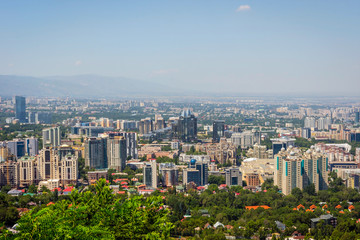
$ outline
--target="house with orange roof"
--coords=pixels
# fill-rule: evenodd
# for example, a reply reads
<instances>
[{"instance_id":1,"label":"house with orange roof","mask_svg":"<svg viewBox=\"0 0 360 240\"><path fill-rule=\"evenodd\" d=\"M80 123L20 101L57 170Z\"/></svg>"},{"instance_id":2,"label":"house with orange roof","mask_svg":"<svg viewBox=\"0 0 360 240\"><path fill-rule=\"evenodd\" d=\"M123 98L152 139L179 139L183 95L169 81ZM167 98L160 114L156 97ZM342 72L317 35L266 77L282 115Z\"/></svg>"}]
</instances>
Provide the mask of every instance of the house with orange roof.
<instances>
[{"instance_id":1,"label":"house with orange roof","mask_svg":"<svg viewBox=\"0 0 360 240\"><path fill-rule=\"evenodd\" d=\"M313 209L311 210L318 208L314 205L312 205L308 208Z\"/></svg>"},{"instance_id":2,"label":"house with orange roof","mask_svg":"<svg viewBox=\"0 0 360 240\"><path fill-rule=\"evenodd\" d=\"M248 210L256 210L258 208L262 208L266 210L271 208L271 207L264 205L260 205L262 206L245 206L245 209Z\"/></svg>"},{"instance_id":3,"label":"house with orange roof","mask_svg":"<svg viewBox=\"0 0 360 240\"><path fill-rule=\"evenodd\" d=\"M343 208L342 207L341 205L338 205L334 208L339 209Z\"/></svg>"},{"instance_id":4,"label":"house with orange roof","mask_svg":"<svg viewBox=\"0 0 360 240\"><path fill-rule=\"evenodd\" d=\"M342 214L346 213L342 210L340 211L338 212Z\"/></svg>"},{"instance_id":5,"label":"house with orange roof","mask_svg":"<svg viewBox=\"0 0 360 240\"><path fill-rule=\"evenodd\" d=\"M356 208L352 205L351 204L348 208L348 209L350 212Z\"/></svg>"},{"instance_id":6,"label":"house with orange roof","mask_svg":"<svg viewBox=\"0 0 360 240\"><path fill-rule=\"evenodd\" d=\"M305 208L305 207L301 204L297 206L298 211L300 208L306 209Z\"/></svg>"}]
</instances>

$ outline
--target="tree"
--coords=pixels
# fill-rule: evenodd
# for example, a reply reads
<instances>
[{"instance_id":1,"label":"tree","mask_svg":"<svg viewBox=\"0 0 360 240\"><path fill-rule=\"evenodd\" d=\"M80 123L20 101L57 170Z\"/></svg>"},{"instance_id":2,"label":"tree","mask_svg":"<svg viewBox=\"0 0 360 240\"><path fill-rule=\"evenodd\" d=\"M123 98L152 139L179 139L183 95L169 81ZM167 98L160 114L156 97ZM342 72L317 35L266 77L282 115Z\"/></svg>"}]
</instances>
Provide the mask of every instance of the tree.
<instances>
[{"instance_id":1,"label":"tree","mask_svg":"<svg viewBox=\"0 0 360 240\"><path fill-rule=\"evenodd\" d=\"M37 193L37 188L35 184L31 184L33 185L30 185L28 189L28 193Z\"/></svg>"},{"instance_id":2,"label":"tree","mask_svg":"<svg viewBox=\"0 0 360 240\"><path fill-rule=\"evenodd\" d=\"M135 196L129 199L116 199L115 196L104 179L100 179L96 185L96 195L88 191L84 193L72 192L69 199L59 201L54 204L44 208L37 212L33 211L22 217L19 221L19 233L14 236L18 239L168 239L173 225L168 221L168 210L161 208L162 204L162 198L151 196L145 198L141 196Z\"/></svg>"},{"instance_id":3,"label":"tree","mask_svg":"<svg viewBox=\"0 0 360 240\"><path fill-rule=\"evenodd\" d=\"M219 176L211 175L208 178L208 183L211 184L217 184L215 185L225 184L225 178L223 176Z\"/></svg>"},{"instance_id":4,"label":"tree","mask_svg":"<svg viewBox=\"0 0 360 240\"><path fill-rule=\"evenodd\" d=\"M11 186L10 185L6 185L1 188L1 192L6 193L11 190Z\"/></svg>"},{"instance_id":5,"label":"tree","mask_svg":"<svg viewBox=\"0 0 360 240\"><path fill-rule=\"evenodd\" d=\"M315 196L316 195L315 186L314 184L309 184L309 185L305 187L303 191L305 192L303 193L306 193L312 196Z\"/></svg>"}]
</instances>

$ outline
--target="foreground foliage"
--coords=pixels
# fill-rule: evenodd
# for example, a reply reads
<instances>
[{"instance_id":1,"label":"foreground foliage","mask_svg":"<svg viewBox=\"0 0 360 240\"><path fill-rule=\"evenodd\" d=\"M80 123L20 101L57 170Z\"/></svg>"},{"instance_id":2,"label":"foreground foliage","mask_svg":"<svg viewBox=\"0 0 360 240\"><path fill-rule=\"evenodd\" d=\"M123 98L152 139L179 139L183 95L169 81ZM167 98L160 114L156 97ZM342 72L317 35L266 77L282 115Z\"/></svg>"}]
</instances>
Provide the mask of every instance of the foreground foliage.
<instances>
[{"instance_id":1,"label":"foreground foliage","mask_svg":"<svg viewBox=\"0 0 360 240\"><path fill-rule=\"evenodd\" d=\"M80 193L73 191L70 196L70 200L63 200L51 205L36 212L34 210L22 217L19 221L19 233L13 236L16 239L165 239L169 236L172 224L167 221L168 210L162 208L162 198L151 196L147 198L139 196L135 196L126 200L116 199L112 191L107 185L105 180L100 180L96 186L96 195L89 191L84 193Z\"/></svg>"}]
</instances>

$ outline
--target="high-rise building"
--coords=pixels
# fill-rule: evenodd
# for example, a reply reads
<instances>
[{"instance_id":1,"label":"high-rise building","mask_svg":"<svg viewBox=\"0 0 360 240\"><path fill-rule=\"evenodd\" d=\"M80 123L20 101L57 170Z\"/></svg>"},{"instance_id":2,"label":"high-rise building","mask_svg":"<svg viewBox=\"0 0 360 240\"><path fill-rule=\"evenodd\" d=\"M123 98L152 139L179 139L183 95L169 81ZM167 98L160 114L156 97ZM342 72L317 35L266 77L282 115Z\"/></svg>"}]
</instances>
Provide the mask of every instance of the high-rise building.
<instances>
[{"instance_id":1,"label":"high-rise building","mask_svg":"<svg viewBox=\"0 0 360 240\"><path fill-rule=\"evenodd\" d=\"M151 118L144 118L146 119L141 119L139 123L139 128L140 134L147 134L152 132L153 130L153 120L152 122Z\"/></svg>"},{"instance_id":2,"label":"high-rise building","mask_svg":"<svg viewBox=\"0 0 360 240\"><path fill-rule=\"evenodd\" d=\"M328 186L328 160L325 154L323 154L318 150L313 147L305 152L298 148L290 147L286 150L283 148L275 157L276 163L274 179L274 184L278 186L285 195L290 194L292 189L297 187L302 190L311 184L315 185L315 191L326 190Z\"/></svg>"},{"instance_id":3,"label":"high-rise building","mask_svg":"<svg viewBox=\"0 0 360 240\"><path fill-rule=\"evenodd\" d=\"M38 139L33 137L29 138L27 138L23 141L25 141L25 151L28 156L35 156L37 155L39 150L38 145Z\"/></svg>"},{"instance_id":4,"label":"high-rise building","mask_svg":"<svg viewBox=\"0 0 360 240\"><path fill-rule=\"evenodd\" d=\"M256 143L260 144L260 132L256 132L247 131L240 133L236 133L232 134L231 138L231 142L237 147L240 147L244 149L252 146Z\"/></svg>"},{"instance_id":5,"label":"high-rise building","mask_svg":"<svg viewBox=\"0 0 360 240\"><path fill-rule=\"evenodd\" d=\"M25 97L19 96L15 96L15 118L19 120L20 123L26 123L26 101Z\"/></svg>"},{"instance_id":6,"label":"high-rise building","mask_svg":"<svg viewBox=\"0 0 360 240\"><path fill-rule=\"evenodd\" d=\"M178 185L178 170L175 165L174 163L160 163L159 166L159 175L160 173L162 177L161 181L162 179L163 186L168 187L174 186Z\"/></svg>"},{"instance_id":7,"label":"high-rise building","mask_svg":"<svg viewBox=\"0 0 360 240\"><path fill-rule=\"evenodd\" d=\"M35 123L38 124L51 124L52 122L52 113L50 112L39 112L35 113Z\"/></svg>"},{"instance_id":8,"label":"high-rise building","mask_svg":"<svg viewBox=\"0 0 360 240\"><path fill-rule=\"evenodd\" d=\"M165 121L161 115L160 114L156 114L155 116L154 129L155 130L159 130L165 128Z\"/></svg>"},{"instance_id":9,"label":"high-rise building","mask_svg":"<svg viewBox=\"0 0 360 240\"><path fill-rule=\"evenodd\" d=\"M208 184L208 164L204 162L200 161L195 161L197 160L193 159L189 162L188 168L183 170L183 183L186 185L191 182L193 182L198 186L203 186L207 184Z\"/></svg>"},{"instance_id":10,"label":"high-rise building","mask_svg":"<svg viewBox=\"0 0 360 240\"><path fill-rule=\"evenodd\" d=\"M76 156L69 154L61 156L56 148L49 148L42 149L39 154L35 157L25 156L18 160L19 166L19 176L20 186L24 187L28 186L32 184L37 184L42 181L52 180L57 181L61 184L65 185L70 184L76 184L78 177L78 159Z\"/></svg>"},{"instance_id":11,"label":"high-rise building","mask_svg":"<svg viewBox=\"0 0 360 240\"><path fill-rule=\"evenodd\" d=\"M226 185L230 187L231 186L242 186L242 174L239 170L239 168L230 168L225 170L225 175Z\"/></svg>"},{"instance_id":12,"label":"high-rise building","mask_svg":"<svg viewBox=\"0 0 360 240\"><path fill-rule=\"evenodd\" d=\"M13 161L5 161L7 162L0 163L0 186L10 185L12 188L16 188L19 184L18 178L19 174L19 170L17 162Z\"/></svg>"},{"instance_id":13,"label":"high-rise building","mask_svg":"<svg viewBox=\"0 0 360 240\"><path fill-rule=\"evenodd\" d=\"M316 119L313 117L306 117L304 121L304 128L315 128L316 126Z\"/></svg>"},{"instance_id":14,"label":"high-rise building","mask_svg":"<svg viewBox=\"0 0 360 240\"><path fill-rule=\"evenodd\" d=\"M148 162L146 162L144 167L143 168L143 174L144 184L147 186L145 187L157 188L158 183L157 174L157 167L156 160L151 160Z\"/></svg>"},{"instance_id":15,"label":"high-rise building","mask_svg":"<svg viewBox=\"0 0 360 240\"><path fill-rule=\"evenodd\" d=\"M47 147L48 146L55 147L61 145L61 134L60 127L53 127L49 128L43 129L42 133L43 137L43 148Z\"/></svg>"},{"instance_id":16,"label":"high-rise building","mask_svg":"<svg viewBox=\"0 0 360 240\"><path fill-rule=\"evenodd\" d=\"M183 141L186 142L192 142L197 140L197 118L193 115L189 109L188 110L184 110L179 118L177 128L178 134L178 138Z\"/></svg>"},{"instance_id":17,"label":"high-rise building","mask_svg":"<svg viewBox=\"0 0 360 240\"><path fill-rule=\"evenodd\" d=\"M137 133L135 132L120 132L120 136L121 136L125 137L126 143L126 153L127 153L126 157L130 157L134 159L136 159L138 158L137 141Z\"/></svg>"},{"instance_id":18,"label":"high-rise building","mask_svg":"<svg viewBox=\"0 0 360 240\"><path fill-rule=\"evenodd\" d=\"M111 137L120 136L125 138L126 144L126 158L131 157L132 159L136 159L138 158L137 141L137 133L135 132L112 132L108 133L108 135L111 139Z\"/></svg>"},{"instance_id":19,"label":"high-rise building","mask_svg":"<svg viewBox=\"0 0 360 240\"><path fill-rule=\"evenodd\" d=\"M0 145L0 162L5 162L8 158L9 154L9 150L7 146L4 145Z\"/></svg>"},{"instance_id":20,"label":"high-rise building","mask_svg":"<svg viewBox=\"0 0 360 240\"><path fill-rule=\"evenodd\" d=\"M355 112L355 123L359 123L360 121L360 112Z\"/></svg>"},{"instance_id":21,"label":"high-rise building","mask_svg":"<svg viewBox=\"0 0 360 240\"><path fill-rule=\"evenodd\" d=\"M294 146L295 141L296 139L286 137L283 137L279 138L269 139L272 141L272 145L273 155L276 155L283 147L285 150L290 146Z\"/></svg>"},{"instance_id":22,"label":"high-rise building","mask_svg":"<svg viewBox=\"0 0 360 240\"><path fill-rule=\"evenodd\" d=\"M38 184L39 180L39 171L37 157L31 156L23 156L25 157L21 157L18 161L19 165L19 183L21 187L25 187L29 186L33 184Z\"/></svg>"},{"instance_id":23,"label":"high-rise building","mask_svg":"<svg viewBox=\"0 0 360 240\"><path fill-rule=\"evenodd\" d=\"M215 120L213 123L213 133L212 140L214 143L218 143L220 140L220 138L224 137L225 127L225 121L223 120Z\"/></svg>"},{"instance_id":24,"label":"high-rise building","mask_svg":"<svg viewBox=\"0 0 360 240\"><path fill-rule=\"evenodd\" d=\"M301 133L301 137L304 138L308 139L311 138L311 129L309 128L302 128Z\"/></svg>"},{"instance_id":25,"label":"high-rise building","mask_svg":"<svg viewBox=\"0 0 360 240\"><path fill-rule=\"evenodd\" d=\"M15 158L19 158L25 155L26 153L26 149L24 140L18 139L14 139L11 141L7 141L6 144L9 150L9 153L15 156L17 157Z\"/></svg>"},{"instance_id":26,"label":"high-rise building","mask_svg":"<svg viewBox=\"0 0 360 240\"><path fill-rule=\"evenodd\" d=\"M85 166L89 166L89 168L102 169L106 168L108 167L107 154L106 139L102 138L87 138L85 141Z\"/></svg>"},{"instance_id":27,"label":"high-rise building","mask_svg":"<svg viewBox=\"0 0 360 240\"><path fill-rule=\"evenodd\" d=\"M109 136L107 139L107 152L108 168L113 169L120 171L124 170L126 163L127 150L126 145L126 140L124 137L120 136Z\"/></svg>"}]
</instances>

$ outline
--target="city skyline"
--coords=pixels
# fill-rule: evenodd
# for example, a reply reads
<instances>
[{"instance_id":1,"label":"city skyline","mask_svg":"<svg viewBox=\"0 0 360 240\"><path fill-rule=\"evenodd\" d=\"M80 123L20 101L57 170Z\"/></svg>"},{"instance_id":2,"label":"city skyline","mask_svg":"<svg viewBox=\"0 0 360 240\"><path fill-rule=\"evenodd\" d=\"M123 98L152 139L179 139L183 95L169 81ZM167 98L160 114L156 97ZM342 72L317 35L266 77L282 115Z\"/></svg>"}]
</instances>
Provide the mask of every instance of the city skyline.
<instances>
[{"instance_id":1,"label":"city skyline","mask_svg":"<svg viewBox=\"0 0 360 240\"><path fill-rule=\"evenodd\" d=\"M0 75L13 75L43 77L52 76L74 76L87 74L135 79L176 88L184 87L198 91L224 93L279 93L288 94L297 93L354 95L360 83L359 78L360 69L359 48L360 33L357 26L360 21L359 2L350 0L345 4L338 1L317 2L303 1L299 2L279 1L273 2L231 1L225 2L209 1L189 2L143 1L135 3L110 1L106 4L91 2L74 2L66 1L50 4L42 0L36 5L21 1L16 2L4 2L0 4L0 24L3 36L0 41L0 50L3 56L0 60Z\"/></svg>"}]
</instances>

